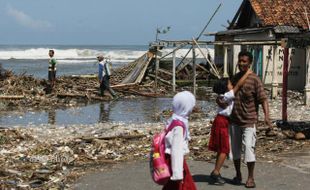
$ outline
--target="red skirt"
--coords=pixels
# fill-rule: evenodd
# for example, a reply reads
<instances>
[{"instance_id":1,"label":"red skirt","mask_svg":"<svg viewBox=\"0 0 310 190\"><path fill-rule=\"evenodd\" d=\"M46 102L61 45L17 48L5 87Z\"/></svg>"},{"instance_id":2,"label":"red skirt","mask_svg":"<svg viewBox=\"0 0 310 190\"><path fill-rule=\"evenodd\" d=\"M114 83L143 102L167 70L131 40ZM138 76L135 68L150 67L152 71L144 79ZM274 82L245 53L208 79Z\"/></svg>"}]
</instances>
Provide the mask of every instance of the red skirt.
<instances>
[{"instance_id":1,"label":"red skirt","mask_svg":"<svg viewBox=\"0 0 310 190\"><path fill-rule=\"evenodd\" d=\"M188 166L185 160L184 159L183 170L184 168L183 175L183 180L181 181L175 181L169 180L167 184L165 184L162 190L197 190L196 186L193 179L188 167ZM170 159L169 160L170 162Z\"/></svg>"},{"instance_id":2,"label":"red skirt","mask_svg":"<svg viewBox=\"0 0 310 190\"><path fill-rule=\"evenodd\" d=\"M218 114L215 118L212 125L210 138L208 147L209 149L210 150L219 153L224 153L229 154L230 150L229 141L229 134L228 129L229 125L229 121L227 117Z\"/></svg>"}]
</instances>

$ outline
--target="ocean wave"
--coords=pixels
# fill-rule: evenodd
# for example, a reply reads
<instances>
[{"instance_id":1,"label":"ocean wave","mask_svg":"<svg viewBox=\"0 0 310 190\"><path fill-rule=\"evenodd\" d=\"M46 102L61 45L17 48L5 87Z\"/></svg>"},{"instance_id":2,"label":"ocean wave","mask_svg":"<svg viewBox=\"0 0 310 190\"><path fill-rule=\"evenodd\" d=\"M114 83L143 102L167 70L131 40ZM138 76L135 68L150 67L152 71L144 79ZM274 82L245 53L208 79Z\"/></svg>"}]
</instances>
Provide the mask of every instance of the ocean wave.
<instances>
[{"instance_id":1,"label":"ocean wave","mask_svg":"<svg viewBox=\"0 0 310 190\"><path fill-rule=\"evenodd\" d=\"M96 59L59 59L57 60L58 64L94 64L98 62ZM133 61L135 60L133 59L128 59L124 60L118 59L111 59L112 64L115 63L127 63Z\"/></svg>"},{"instance_id":2,"label":"ocean wave","mask_svg":"<svg viewBox=\"0 0 310 190\"><path fill-rule=\"evenodd\" d=\"M145 51L141 51L121 50L106 50L100 51L102 50L88 49L54 49L55 53L55 58L58 59L86 59L95 58L97 55L102 54L107 57L111 59L117 59L128 60L135 59L141 56L145 53ZM13 59L49 59L48 54L49 48L31 48L27 49L16 49L12 50L0 49L0 59L4 60Z\"/></svg>"},{"instance_id":3,"label":"ocean wave","mask_svg":"<svg viewBox=\"0 0 310 190\"><path fill-rule=\"evenodd\" d=\"M117 60L117 62L127 62L134 60L143 55L147 51L141 50L142 51L136 50L126 50L122 49L118 50L117 49L109 50L84 49L83 49L76 49L74 48L70 49L54 49L55 53L55 59L65 60L62 62L75 62L75 59L89 59L81 62L91 62L91 59L95 59L96 55L102 54L112 60ZM49 58L48 56L48 52L50 48L31 48L27 49L0 49L0 60L19 59L30 59L34 60L39 59L45 60ZM176 57L180 58L185 56L189 49L181 49L176 52ZM201 48L206 56L208 51L213 59L214 57L214 49ZM167 48L162 50L163 54L164 55L172 51L174 48ZM198 58L203 58L202 54L197 48L196 53ZM186 57L192 58L192 52L191 52ZM171 53L170 55L166 57L172 57Z\"/></svg>"}]
</instances>

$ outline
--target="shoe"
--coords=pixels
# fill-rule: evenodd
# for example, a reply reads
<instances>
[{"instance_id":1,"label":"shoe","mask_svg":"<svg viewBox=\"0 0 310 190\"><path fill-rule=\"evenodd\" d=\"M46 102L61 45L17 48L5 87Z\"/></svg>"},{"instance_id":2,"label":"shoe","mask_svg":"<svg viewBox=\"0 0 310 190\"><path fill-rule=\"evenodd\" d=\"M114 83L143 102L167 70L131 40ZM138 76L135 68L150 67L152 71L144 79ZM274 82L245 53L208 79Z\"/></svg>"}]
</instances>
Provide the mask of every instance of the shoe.
<instances>
[{"instance_id":1,"label":"shoe","mask_svg":"<svg viewBox=\"0 0 310 190\"><path fill-rule=\"evenodd\" d=\"M217 175L212 172L210 175L211 179L213 180L213 184L218 185L224 185L226 183L224 179L222 178L221 174L219 174Z\"/></svg>"},{"instance_id":2,"label":"shoe","mask_svg":"<svg viewBox=\"0 0 310 190\"><path fill-rule=\"evenodd\" d=\"M242 185L242 179L237 177L234 177L232 180L232 184L237 185Z\"/></svg>"}]
</instances>

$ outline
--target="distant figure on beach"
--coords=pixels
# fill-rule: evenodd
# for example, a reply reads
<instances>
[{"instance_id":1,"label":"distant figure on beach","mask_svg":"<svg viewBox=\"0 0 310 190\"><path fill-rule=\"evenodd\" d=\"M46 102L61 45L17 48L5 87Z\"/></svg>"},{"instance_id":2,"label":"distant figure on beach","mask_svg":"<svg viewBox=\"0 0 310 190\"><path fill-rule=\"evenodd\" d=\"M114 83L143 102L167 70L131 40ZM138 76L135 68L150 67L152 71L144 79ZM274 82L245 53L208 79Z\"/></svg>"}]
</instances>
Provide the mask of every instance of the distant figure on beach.
<instances>
[{"instance_id":1,"label":"distant figure on beach","mask_svg":"<svg viewBox=\"0 0 310 190\"><path fill-rule=\"evenodd\" d=\"M233 108L235 95L240 88L245 82L247 76L253 72L249 69L238 82L233 88L231 81L227 78L223 78L217 81L216 82L213 87L213 92L217 93L221 97L226 104L227 102L227 107L223 109L224 108L218 107L217 115L214 120L212 125L210 138L209 143L209 147L208 145L209 150L213 151L217 153L215 166L213 170L210 175L212 180L213 180L213 184L219 185L223 185L225 182L220 173L220 171L223 165L225 160L230 152L229 135L229 118L231 114Z\"/></svg>"},{"instance_id":2,"label":"distant figure on beach","mask_svg":"<svg viewBox=\"0 0 310 190\"><path fill-rule=\"evenodd\" d=\"M50 86L53 87L54 87L56 79L56 66L57 62L55 58L54 57L54 50L49 50L49 55L50 59L49 60L48 75L48 79L50 83Z\"/></svg>"},{"instance_id":3,"label":"distant figure on beach","mask_svg":"<svg viewBox=\"0 0 310 190\"><path fill-rule=\"evenodd\" d=\"M242 181L241 166L241 151L244 150L244 161L247 165L248 171L248 176L244 187L251 188L257 187L254 180L254 170L256 158L255 155L256 133L256 129L258 118L258 107L260 103L262 105L265 118L265 123L271 130L272 127L269 116L269 108L267 96L265 92L264 87L259 77L255 73L251 73L246 79L244 85L240 89L235 95L235 100L233 109L231 117L231 146L233 159L236 172L236 175L233 179L234 184L240 185ZM250 69L253 59L252 53L245 51L241 51L238 56L238 67L240 72L235 75L232 80L233 85L236 85L240 78ZM242 150L242 144L245 147Z\"/></svg>"},{"instance_id":4,"label":"distant figure on beach","mask_svg":"<svg viewBox=\"0 0 310 190\"><path fill-rule=\"evenodd\" d=\"M112 96L112 98L115 98L116 96L116 94L110 86L110 77L111 73L109 63L105 62L104 61L104 57L103 55L99 55L98 57L97 55L97 59L99 63L99 70L98 77L100 84L100 96L104 96L104 91L106 90L110 91L109 92Z\"/></svg>"},{"instance_id":5,"label":"distant figure on beach","mask_svg":"<svg viewBox=\"0 0 310 190\"><path fill-rule=\"evenodd\" d=\"M182 92L178 93L174 96L172 104L173 104L173 114L168 121L166 128L167 129L173 125L175 126L169 131L165 137L165 153L166 153L171 167L172 175L170 179L166 185L164 185L163 190L196 190L196 186L194 182L190 172L184 156L189 153L188 143L190 139L189 128L189 123L188 118L193 109L195 105L196 100L193 94L187 91Z\"/></svg>"}]
</instances>

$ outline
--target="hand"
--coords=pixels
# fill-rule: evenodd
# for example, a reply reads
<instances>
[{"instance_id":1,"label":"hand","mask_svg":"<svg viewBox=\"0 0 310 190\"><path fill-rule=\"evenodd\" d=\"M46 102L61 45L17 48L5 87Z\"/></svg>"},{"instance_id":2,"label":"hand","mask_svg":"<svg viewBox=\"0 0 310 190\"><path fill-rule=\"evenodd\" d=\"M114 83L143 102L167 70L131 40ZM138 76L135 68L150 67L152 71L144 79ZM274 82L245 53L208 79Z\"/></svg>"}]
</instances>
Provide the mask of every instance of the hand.
<instances>
[{"instance_id":1,"label":"hand","mask_svg":"<svg viewBox=\"0 0 310 190\"><path fill-rule=\"evenodd\" d=\"M253 73L254 72L250 69L248 69L246 73L248 75Z\"/></svg>"},{"instance_id":2,"label":"hand","mask_svg":"<svg viewBox=\"0 0 310 190\"><path fill-rule=\"evenodd\" d=\"M218 96L216 100L217 105L221 108L223 109L227 108L228 104L228 103L225 102L222 97Z\"/></svg>"},{"instance_id":3,"label":"hand","mask_svg":"<svg viewBox=\"0 0 310 190\"><path fill-rule=\"evenodd\" d=\"M265 125L269 126L268 127L265 132L265 135L268 137L276 136L277 134L273 129L273 127L271 123L269 118L266 119L265 117Z\"/></svg>"},{"instance_id":4,"label":"hand","mask_svg":"<svg viewBox=\"0 0 310 190\"><path fill-rule=\"evenodd\" d=\"M265 125L269 127L269 130L272 130L273 127L271 122L269 118L270 117L265 117Z\"/></svg>"}]
</instances>

